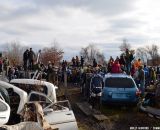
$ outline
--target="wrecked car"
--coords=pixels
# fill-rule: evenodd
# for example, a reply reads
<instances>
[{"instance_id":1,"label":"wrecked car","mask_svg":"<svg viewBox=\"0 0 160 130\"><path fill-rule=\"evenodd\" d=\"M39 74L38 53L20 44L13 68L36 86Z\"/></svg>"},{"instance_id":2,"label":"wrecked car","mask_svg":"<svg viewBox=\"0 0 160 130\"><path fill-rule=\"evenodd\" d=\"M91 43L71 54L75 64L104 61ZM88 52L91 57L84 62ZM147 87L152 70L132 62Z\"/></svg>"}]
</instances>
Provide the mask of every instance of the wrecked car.
<instances>
[{"instance_id":1,"label":"wrecked car","mask_svg":"<svg viewBox=\"0 0 160 130\"><path fill-rule=\"evenodd\" d=\"M29 94L31 91L35 91L40 92L46 94L49 98L50 99L54 102L56 102L57 101L56 96L56 90L58 87L53 85L53 84L48 82L34 79L14 79L9 82L14 85L23 90Z\"/></svg>"},{"instance_id":2,"label":"wrecked car","mask_svg":"<svg viewBox=\"0 0 160 130\"><path fill-rule=\"evenodd\" d=\"M9 83L2 81L0 81L0 88L4 88L8 91L10 103L10 106L13 111L14 108L14 112L18 114L20 113L23 108L24 105L27 101L27 93L19 88Z\"/></svg>"},{"instance_id":3,"label":"wrecked car","mask_svg":"<svg viewBox=\"0 0 160 130\"><path fill-rule=\"evenodd\" d=\"M10 115L10 107L4 100L0 98L0 126L7 123L9 119ZM0 97L1 97L1 96L0 95Z\"/></svg>"},{"instance_id":4,"label":"wrecked car","mask_svg":"<svg viewBox=\"0 0 160 130\"><path fill-rule=\"evenodd\" d=\"M33 91L29 94L28 98L28 102L26 102L31 104L37 102L42 106L43 111L45 120L49 123L52 127L57 128L60 130L78 130L77 122L76 121L73 111L72 112L70 104L68 100L60 101L56 102L56 103L51 101L45 94Z\"/></svg>"},{"instance_id":5,"label":"wrecked car","mask_svg":"<svg viewBox=\"0 0 160 130\"><path fill-rule=\"evenodd\" d=\"M12 124L20 122L21 118L20 120L20 115L19 115L22 110L24 106L27 101L27 93L19 88L13 85L3 81L0 81L0 87L1 89L5 89L7 90L8 96L7 95L5 96L4 97L5 101L7 99L8 101L7 102L9 105L11 110L10 117L8 123L8 124Z\"/></svg>"},{"instance_id":6,"label":"wrecked car","mask_svg":"<svg viewBox=\"0 0 160 130\"><path fill-rule=\"evenodd\" d=\"M58 101L52 100L45 94L40 92L34 91L32 91L28 94L19 88L11 84L1 81L0 80L0 85L2 88L6 88L9 94L10 100L11 113L10 120L8 124L11 125L20 123L21 121L25 121L24 118L23 114L22 114L25 107L25 104L32 104L36 102L38 102L41 106L44 114L44 118L50 125L55 127L59 129L60 130L78 130L78 128L76 120L73 112L68 101ZM34 110L33 106L32 108L31 106L32 110Z\"/></svg>"}]
</instances>

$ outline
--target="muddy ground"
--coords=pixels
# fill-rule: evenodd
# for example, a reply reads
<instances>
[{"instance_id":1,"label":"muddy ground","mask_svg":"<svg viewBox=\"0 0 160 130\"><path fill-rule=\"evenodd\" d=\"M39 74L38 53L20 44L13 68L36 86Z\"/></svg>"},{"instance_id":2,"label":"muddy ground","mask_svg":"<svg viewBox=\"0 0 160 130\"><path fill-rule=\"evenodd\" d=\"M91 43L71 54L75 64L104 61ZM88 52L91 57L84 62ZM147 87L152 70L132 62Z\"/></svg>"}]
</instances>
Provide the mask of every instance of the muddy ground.
<instances>
[{"instance_id":1,"label":"muddy ground","mask_svg":"<svg viewBox=\"0 0 160 130\"><path fill-rule=\"evenodd\" d=\"M160 129L160 119L154 118L149 117L146 113L141 112L135 105L134 107L128 106L130 107L122 106L102 106L101 111L101 112L109 118L110 119L103 122L99 122L95 120L95 119L91 117L87 117L77 106L76 103L79 102L83 102L83 96L82 96L80 87L71 85L67 89L67 98L68 98L70 102L76 118L78 124L79 130L130 130L132 126L133 127L139 129L145 129L144 127L151 129L152 130L154 126L155 127L159 129ZM62 94L61 95L65 94L66 91L65 91L64 87L61 87L61 91L58 91Z\"/></svg>"}]
</instances>

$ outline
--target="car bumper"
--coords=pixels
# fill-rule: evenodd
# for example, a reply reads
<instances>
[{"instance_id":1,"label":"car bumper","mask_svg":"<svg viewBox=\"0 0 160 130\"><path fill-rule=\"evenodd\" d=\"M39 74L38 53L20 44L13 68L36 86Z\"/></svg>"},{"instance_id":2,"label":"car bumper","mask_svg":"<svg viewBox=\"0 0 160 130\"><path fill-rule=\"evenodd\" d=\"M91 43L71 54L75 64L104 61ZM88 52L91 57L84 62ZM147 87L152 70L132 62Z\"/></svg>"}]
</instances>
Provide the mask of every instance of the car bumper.
<instances>
[{"instance_id":1,"label":"car bumper","mask_svg":"<svg viewBox=\"0 0 160 130\"><path fill-rule=\"evenodd\" d=\"M139 98L131 99L105 99L101 98L101 102L104 104L117 104L122 105L120 104L125 105L132 105L133 104L134 105L138 103L139 102Z\"/></svg>"}]
</instances>

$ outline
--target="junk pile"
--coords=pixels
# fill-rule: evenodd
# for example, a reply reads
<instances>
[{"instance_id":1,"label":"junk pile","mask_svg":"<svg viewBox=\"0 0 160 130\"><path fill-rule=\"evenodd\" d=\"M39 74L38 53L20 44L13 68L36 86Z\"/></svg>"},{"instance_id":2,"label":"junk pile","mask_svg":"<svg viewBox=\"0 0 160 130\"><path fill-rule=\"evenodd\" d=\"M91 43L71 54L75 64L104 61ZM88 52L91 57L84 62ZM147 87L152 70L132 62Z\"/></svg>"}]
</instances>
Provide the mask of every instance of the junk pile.
<instances>
[{"instance_id":1,"label":"junk pile","mask_svg":"<svg viewBox=\"0 0 160 130\"><path fill-rule=\"evenodd\" d=\"M19 123L19 124L8 126L4 126L0 128L0 129L9 130L32 130L30 129L35 130L58 130L60 129L53 127L55 126L51 126L44 118L44 115L42 107L38 102L33 102L35 103L26 103L23 110L21 114L24 122Z\"/></svg>"},{"instance_id":2,"label":"junk pile","mask_svg":"<svg viewBox=\"0 0 160 130\"><path fill-rule=\"evenodd\" d=\"M145 97L142 101L139 106L141 111L142 111L146 113L151 117L155 117L159 119L160 119L160 82L159 82L153 87L155 87L155 91L149 92L147 93Z\"/></svg>"},{"instance_id":3,"label":"junk pile","mask_svg":"<svg viewBox=\"0 0 160 130\"><path fill-rule=\"evenodd\" d=\"M67 101L57 101L56 93L55 89L58 88L49 82L41 81L33 79L15 79L11 82L15 84L14 85L3 81L0 81L0 87L5 89L0 89L0 130L4 129L7 130L78 130L78 128L76 120L73 112L70 108L69 102ZM56 104L66 103L66 105L59 105L58 109ZM31 92L28 93L23 89L26 89ZM34 87L37 83L39 87ZM37 90L35 91L32 90ZM40 92L38 91L41 90ZM56 105L56 110L55 108Z\"/></svg>"}]
</instances>

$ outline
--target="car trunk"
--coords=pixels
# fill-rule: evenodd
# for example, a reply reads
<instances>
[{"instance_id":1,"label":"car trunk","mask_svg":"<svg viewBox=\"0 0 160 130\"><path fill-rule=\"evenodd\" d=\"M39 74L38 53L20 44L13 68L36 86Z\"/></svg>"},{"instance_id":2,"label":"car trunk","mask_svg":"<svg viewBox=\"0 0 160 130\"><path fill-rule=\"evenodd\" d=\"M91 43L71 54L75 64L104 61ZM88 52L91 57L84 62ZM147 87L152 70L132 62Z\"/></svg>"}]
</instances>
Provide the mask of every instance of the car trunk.
<instances>
[{"instance_id":1,"label":"car trunk","mask_svg":"<svg viewBox=\"0 0 160 130\"><path fill-rule=\"evenodd\" d=\"M129 88L112 88L111 93L112 91L112 96L110 97L117 99L130 99L134 97L136 95L132 95L136 93L134 89L132 88L133 89Z\"/></svg>"}]
</instances>

